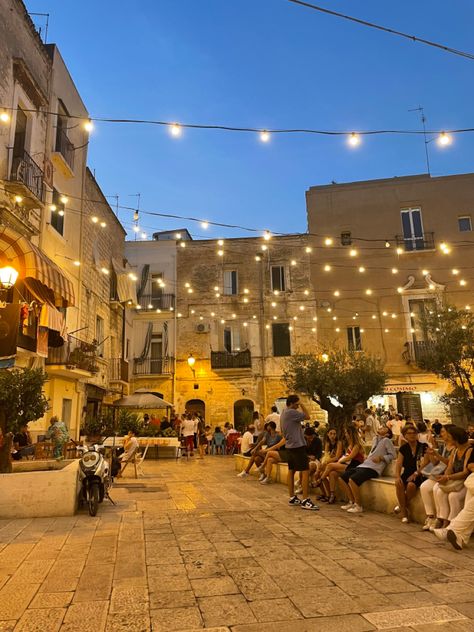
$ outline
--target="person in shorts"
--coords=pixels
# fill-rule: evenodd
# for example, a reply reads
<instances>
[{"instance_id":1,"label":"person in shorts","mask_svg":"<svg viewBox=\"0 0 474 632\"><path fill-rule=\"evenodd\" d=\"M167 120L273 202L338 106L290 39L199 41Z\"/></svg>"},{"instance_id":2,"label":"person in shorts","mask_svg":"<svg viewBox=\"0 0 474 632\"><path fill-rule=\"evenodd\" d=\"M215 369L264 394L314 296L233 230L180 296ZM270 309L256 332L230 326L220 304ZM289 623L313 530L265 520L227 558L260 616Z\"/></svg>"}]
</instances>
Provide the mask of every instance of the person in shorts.
<instances>
[{"instance_id":1,"label":"person in shorts","mask_svg":"<svg viewBox=\"0 0 474 632\"><path fill-rule=\"evenodd\" d=\"M309 460L306 448L306 442L303 431L302 422L310 419L309 413L300 400L297 394L288 396L286 403L286 407L283 411L280 419L281 425L281 429L285 442L286 453L288 460L288 478L289 504L294 506L298 505L307 510L316 510L320 508L313 503L309 496ZM301 482L303 491L303 499L301 499L294 493L294 480L295 472L302 472L302 478Z\"/></svg>"}]
</instances>

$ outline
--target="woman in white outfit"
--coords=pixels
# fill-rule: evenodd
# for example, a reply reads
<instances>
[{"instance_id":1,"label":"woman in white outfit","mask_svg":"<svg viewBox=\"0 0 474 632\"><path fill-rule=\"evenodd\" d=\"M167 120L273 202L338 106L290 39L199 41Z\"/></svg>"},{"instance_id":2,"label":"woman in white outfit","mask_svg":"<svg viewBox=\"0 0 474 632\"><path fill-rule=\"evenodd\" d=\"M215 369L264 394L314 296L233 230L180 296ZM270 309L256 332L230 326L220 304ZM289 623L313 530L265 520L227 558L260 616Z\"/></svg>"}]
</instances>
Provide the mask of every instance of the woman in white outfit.
<instances>
[{"instance_id":1,"label":"woman in white outfit","mask_svg":"<svg viewBox=\"0 0 474 632\"><path fill-rule=\"evenodd\" d=\"M467 545L474 529L474 473L470 473L464 484L467 491L464 507L461 511L451 522L448 528L435 529L434 533L439 539L446 540L457 550L460 550ZM468 465L471 472L474 472L474 461Z\"/></svg>"},{"instance_id":2,"label":"woman in white outfit","mask_svg":"<svg viewBox=\"0 0 474 632\"><path fill-rule=\"evenodd\" d=\"M420 492L427 517L423 526L422 530L426 531L435 526L436 518L436 509L434 500L433 489L437 482L437 477L436 472L443 473L442 468L446 469L449 463L449 457L455 446L451 436L446 430L454 426L451 424L443 426L440 432L440 436L445 444L440 452L432 448L428 450L426 456L430 459L426 469L436 468L433 475L428 474L429 477L420 485Z\"/></svg>"},{"instance_id":3,"label":"woman in white outfit","mask_svg":"<svg viewBox=\"0 0 474 632\"><path fill-rule=\"evenodd\" d=\"M455 426L446 430L454 442L455 448L451 454L448 466L444 474L438 478L437 483L433 489L437 520L434 526L429 528L432 532L436 528L440 528L447 527L451 520L455 518L463 507L466 494L466 489L463 484L470 472L468 468L468 463L472 453L472 449L467 432L462 428Z\"/></svg>"}]
</instances>

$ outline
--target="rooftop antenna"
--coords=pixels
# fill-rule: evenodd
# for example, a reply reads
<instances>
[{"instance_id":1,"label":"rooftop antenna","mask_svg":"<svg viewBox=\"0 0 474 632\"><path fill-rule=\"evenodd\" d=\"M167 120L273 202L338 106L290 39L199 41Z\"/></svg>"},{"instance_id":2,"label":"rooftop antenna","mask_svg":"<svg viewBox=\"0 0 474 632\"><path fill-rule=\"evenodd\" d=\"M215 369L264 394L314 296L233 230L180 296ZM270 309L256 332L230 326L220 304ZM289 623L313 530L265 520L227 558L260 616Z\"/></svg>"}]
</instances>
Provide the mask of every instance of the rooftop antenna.
<instances>
[{"instance_id":1,"label":"rooftop antenna","mask_svg":"<svg viewBox=\"0 0 474 632\"><path fill-rule=\"evenodd\" d=\"M426 126L426 119L423 106L418 106L418 108L409 109L408 112L419 112L423 130L424 143L425 149L425 154L427 170L428 175L431 175L430 168L429 156L428 147L428 143L431 141L427 139Z\"/></svg>"},{"instance_id":2,"label":"rooftop antenna","mask_svg":"<svg viewBox=\"0 0 474 632\"><path fill-rule=\"evenodd\" d=\"M38 16L46 18L45 21L44 38L42 38L45 45L47 42L48 31L49 25L49 20L50 14L48 13L29 13L30 16ZM42 31L42 26L37 26L39 36L41 37Z\"/></svg>"}]
</instances>

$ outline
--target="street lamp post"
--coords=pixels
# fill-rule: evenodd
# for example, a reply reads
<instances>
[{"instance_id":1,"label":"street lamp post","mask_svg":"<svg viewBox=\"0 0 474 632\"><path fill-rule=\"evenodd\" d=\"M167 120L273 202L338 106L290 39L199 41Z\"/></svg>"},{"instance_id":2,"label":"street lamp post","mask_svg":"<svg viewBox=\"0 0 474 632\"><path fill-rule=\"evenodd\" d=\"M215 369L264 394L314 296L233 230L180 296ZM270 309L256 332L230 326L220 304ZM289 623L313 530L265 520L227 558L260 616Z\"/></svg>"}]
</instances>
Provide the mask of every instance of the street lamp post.
<instances>
[{"instance_id":1,"label":"street lamp post","mask_svg":"<svg viewBox=\"0 0 474 632\"><path fill-rule=\"evenodd\" d=\"M7 294L15 284L18 277L18 271L10 266L5 266L0 269L0 308L5 308L7 303L6 298L7 298Z\"/></svg>"},{"instance_id":2,"label":"street lamp post","mask_svg":"<svg viewBox=\"0 0 474 632\"><path fill-rule=\"evenodd\" d=\"M195 361L196 361L192 354L190 354L187 360L188 365L190 368L193 374L193 379L196 379L194 366L195 365Z\"/></svg>"}]
</instances>

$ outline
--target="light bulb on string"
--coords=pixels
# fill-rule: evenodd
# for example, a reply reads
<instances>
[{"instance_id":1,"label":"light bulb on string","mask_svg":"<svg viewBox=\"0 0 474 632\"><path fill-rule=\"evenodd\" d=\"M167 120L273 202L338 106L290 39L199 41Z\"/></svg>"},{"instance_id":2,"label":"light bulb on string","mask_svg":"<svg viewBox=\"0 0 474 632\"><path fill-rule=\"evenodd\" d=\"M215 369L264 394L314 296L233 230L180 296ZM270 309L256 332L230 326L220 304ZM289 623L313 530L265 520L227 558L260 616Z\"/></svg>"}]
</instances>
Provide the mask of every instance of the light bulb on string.
<instances>
[{"instance_id":1,"label":"light bulb on string","mask_svg":"<svg viewBox=\"0 0 474 632\"><path fill-rule=\"evenodd\" d=\"M137 226L133 226L133 231L136 233L140 232L140 228L137 224Z\"/></svg>"},{"instance_id":2,"label":"light bulb on string","mask_svg":"<svg viewBox=\"0 0 474 632\"><path fill-rule=\"evenodd\" d=\"M204 221L201 222L201 227L205 230L209 228L209 222L204 220Z\"/></svg>"},{"instance_id":3,"label":"light bulb on string","mask_svg":"<svg viewBox=\"0 0 474 632\"><path fill-rule=\"evenodd\" d=\"M358 270L360 273L364 273L366 270L367 269L363 266L360 266Z\"/></svg>"},{"instance_id":4,"label":"light bulb on string","mask_svg":"<svg viewBox=\"0 0 474 632\"><path fill-rule=\"evenodd\" d=\"M83 126L85 130L85 131L89 133L93 131L94 127L93 123L91 119L88 119L88 120L84 122Z\"/></svg>"},{"instance_id":5,"label":"light bulb on string","mask_svg":"<svg viewBox=\"0 0 474 632\"><path fill-rule=\"evenodd\" d=\"M328 264L327 263L324 267L324 271L327 272L331 271L331 266Z\"/></svg>"},{"instance_id":6,"label":"light bulb on string","mask_svg":"<svg viewBox=\"0 0 474 632\"><path fill-rule=\"evenodd\" d=\"M6 124L7 123L10 121L10 117L8 113L6 111L2 111L1 113L0 111L0 120L1 122Z\"/></svg>"},{"instance_id":7,"label":"light bulb on string","mask_svg":"<svg viewBox=\"0 0 474 632\"><path fill-rule=\"evenodd\" d=\"M51 204L50 207L49 207L52 212L55 212L57 210L57 206L55 204Z\"/></svg>"},{"instance_id":8,"label":"light bulb on string","mask_svg":"<svg viewBox=\"0 0 474 632\"><path fill-rule=\"evenodd\" d=\"M58 215L62 217L62 215L63 217L65 213L64 210L60 209L62 210L59 210Z\"/></svg>"},{"instance_id":9,"label":"light bulb on string","mask_svg":"<svg viewBox=\"0 0 474 632\"><path fill-rule=\"evenodd\" d=\"M401 247L397 247L396 252L399 255L403 254L403 249Z\"/></svg>"},{"instance_id":10,"label":"light bulb on string","mask_svg":"<svg viewBox=\"0 0 474 632\"><path fill-rule=\"evenodd\" d=\"M355 249L351 249L349 253L351 257L356 257L358 253L359 252Z\"/></svg>"},{"instance_id":11,"label":"light bulb on string","mask_svg":"<svg viewBox=\"0 0 474 632\"><path fill-rule=\"evenodd\" d=\"M99 222L99 218L97 216L93 216L92 215L91 220L94 224L97 224Z\"/></svg>"},{"instance_id":12,"label":"light bulb on string","mask_svg":"<svg viewBox=\"0 0 474 632\"><path fill-rule=\"evenodd\" d=\"M392 268L391 272L393 273L391 274L396 274L398 273L398 269L396 268Z\"/></svg>"},{"instance_id":13,"label":"light bulb on string","mask_svg":"<svg viewBox=\"0 0 474 632\"><path fill-rule=\"evenodd\" d=\"M353 132L349 135L347 143L352 147L356 147L360 144L361 140L360 135L354 132Z\"/></svg>"},{"instance_id":14,"label":"light bulb on string","mask_svg":"<svg viewBox=\"0 0 474 632\"><path fill-rule=\"evenodd\" d=\"M141 238L144 239L148 238L147 237L147 233L146 232L142 232L141 234Z\"/></svg>"},{"instance_id":15,"label":"light bulb on string","mask_svg":"<svg viewBox=\"0 0 474 632\"><path fill-rule=\"evenodd\" d=\"M19 195L15 195L14 197L14 201L18 204L19 204L23 201L23 197Z\"/></svg>"},{"instance_id":16,"label":"light bulb on string","mask_svg":"<svg viewBox=\"0 0 474 632\"><path fill-rule=\"evenodd\" d=\"M104 228L108 225L106 223L105 221L101 221L100 224L101 227Z\"/></svg>"},{"instance_id":17,"label":"light bulb on string","mask_svg":"<svg viewBox=\"0 0 474 632\"><path fill-rule=\"evenodd\" d=\"M388 248L392 247L391 246L390 242L387 240L385 243L385 247Z\"/></svg>"},{"instance_id":18,"label":"light bulb on string","mask_svg":"<svg viewBox=\"0 0 474 632\"><path fill-rule=\"evenodd\" d=\"M138 222L139 218L139 214L138 210L135 210L133 216L133 220L134 222Z\"/></svg>"},{"instance_id":19,"label":"light bulb on string","mask_svg":"<svg viewBox=\"0 0 474 632\"><path fill-rule=\"evenodd\" d=\"M444 132L441 132L437 139L437 141L438 145L444 147L450 145L452 141L452 137L450 135L443 131Z\"/></svg>"},{"instance_id":20,"label":"light bulb on string","mask_svg":"<svg viewBox=\"0 0 474 632\"><path fill-rule=\"evenodd\" d=\"M270 240L272 235L271 234L268 230L266 230L263 235L264 240L268 241Z\"/></svg>"},{"instance_id":21,"label":"light bulb on string","mask_svg":"<svg viewBox=\"0 0 474 632\"><path fill-rule=\"evenodd\" d=\"M181 126L177 123L174 123L169 126L169 128L170 134L174 137L178 137L181 135L182 131L182 130Z\"/></svg>"},{"instance_id":22,"label":"light bulb on string","mask_svg":"<svg viewBox=\"0 0 474 632\"><path fill-rule=\"evenodd\" d=\"M263 129L260 133L260 140L265 143L269 141L270 139L270 134L268 131L264 130Z\"/></svg>"},{"instance_id":23,"label":"light bulb on string","mask_svg":"<svg viewBox=\"0 0 474 632\"><path fill-rule=\"evenodd\" d=\"M60 195L60 202L63 204L67 204L69 202L69 198L68 200L67 196L62 195L61 197Z\"/></svg>"},{"instance_id":24,"label":"light bulb on string","mask_svg":"<svg viewBox=\"0 0 474 632\"><path fill-rule=\"evenodd\" d=\"M81 263L79 260L75 260L73 263L74 266L79 267L80 267Z\"/></svg>"},{"instance_id":25,"label":"light bulb on string","mask_svg":"<svg viewBox=\"0 0 474 632\"><path fill-rule=\"evenodd\" d=\"M453 275L457 275L459 274L459 270L457 269L453 269L452 272Z\"/></svg>"},{"instance_id":26,"label":"light bulb on string","mask_svg":"<svg viewBox=\"0 0 474 632\"><path fill-rule=\"evenodd\" d=\"M333 239L329 237L326 237L324 241L324 245L329 246L331 246L333 243Z\"/></svg>"},{"instance_id":27,"label":"light bulb on string","mask_svg":"<svg viewBox=\"0 0 474 632\"><path fill-rule=\"evenodd\" d=\"M291 264L292 266L296 266L297 264L296 260L291 260Z\"/></svg>"}]
</instances>

